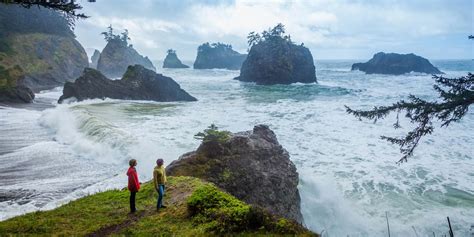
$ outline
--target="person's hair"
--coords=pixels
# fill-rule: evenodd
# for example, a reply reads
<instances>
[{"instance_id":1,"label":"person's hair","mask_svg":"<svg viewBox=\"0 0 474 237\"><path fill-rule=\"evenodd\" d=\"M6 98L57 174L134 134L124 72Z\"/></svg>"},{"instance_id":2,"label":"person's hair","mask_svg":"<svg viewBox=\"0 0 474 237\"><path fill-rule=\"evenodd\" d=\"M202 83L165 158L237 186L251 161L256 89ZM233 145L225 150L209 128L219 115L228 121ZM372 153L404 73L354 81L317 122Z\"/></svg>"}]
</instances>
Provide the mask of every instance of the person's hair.
<instances>
[{"instance_id":1,"label":"person's hair","mask_svg":"<svg viewBox=\"0 0 474 237\"><path fill-rule=\"evenodd\" d=\"M163 159L157 159L156 164L157 162L158 167L159 166L163 165L164 161Z\"/></svg>"},{"instance_id":2,"label":"person's hair","mask_svg":"<svg viewBox=\"0 0 474 237\"><path fill-rule=\"evenodd\" d=\"M129 161L129 165L131 166L135 166L137 163L136 159L132 159Z\"/></svg>"}]
</instances>

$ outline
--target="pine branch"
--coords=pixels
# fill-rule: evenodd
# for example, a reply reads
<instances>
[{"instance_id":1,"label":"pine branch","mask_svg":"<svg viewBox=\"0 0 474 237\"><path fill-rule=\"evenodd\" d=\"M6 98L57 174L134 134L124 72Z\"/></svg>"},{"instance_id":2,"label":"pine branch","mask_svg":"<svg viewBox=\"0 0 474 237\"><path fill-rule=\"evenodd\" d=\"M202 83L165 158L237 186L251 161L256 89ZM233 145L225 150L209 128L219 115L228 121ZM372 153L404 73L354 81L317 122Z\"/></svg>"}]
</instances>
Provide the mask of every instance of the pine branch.
<instances>
[{"instance_id":1,"label":"pine branch","mask_svg":"<svg viewBox=\"0 0 474 237\"><path fill-rule=\"evenodd\" d=\"M378 119L383 119L389 114L393 112L397 112L396 122L393 124L394 128L400 128L399 119L399 115L403 110L405 113L405 117L412 123L416 124L416 127L411 131L407 133L404 137L398 138L383 136L380 138L400 147L400 152L404 155L396 162L399 164L407 161L408 157L412 156L414 151L422 137L432 133L434 130L432 123L434 119L442 122L440 127L447 127L452 122L458 122L468 112L469 106L474 103L474 75L468 72L468 75L460 78L447 78L440 76L432 76L435 80L434 90L439 94L439 101L427 101L413 95L409 95L409 101L401 100L389 106L377 106L370 110L354 110L347 106L345 106L347 113L353 115L361 120L363 118L377 122Z\"/></svg>"}]
</instances>

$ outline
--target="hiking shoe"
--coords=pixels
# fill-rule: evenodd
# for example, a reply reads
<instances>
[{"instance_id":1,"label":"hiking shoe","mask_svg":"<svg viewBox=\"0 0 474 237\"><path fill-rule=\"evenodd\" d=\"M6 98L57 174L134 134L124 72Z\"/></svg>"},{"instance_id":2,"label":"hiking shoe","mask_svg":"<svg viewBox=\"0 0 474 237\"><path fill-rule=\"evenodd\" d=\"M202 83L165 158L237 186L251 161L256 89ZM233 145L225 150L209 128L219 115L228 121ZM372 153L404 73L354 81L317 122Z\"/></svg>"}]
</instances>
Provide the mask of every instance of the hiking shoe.
<instances>
[{"instance_id":1,"label":"hiking shoe","mask_svg":"<svg viewBox=\"0 0 474 237\"><path fill-rule=\"evenodd\" d=\"M161 208L167 208L167 206L163 205L162 204Z\"/></svg>"}]
</instances>

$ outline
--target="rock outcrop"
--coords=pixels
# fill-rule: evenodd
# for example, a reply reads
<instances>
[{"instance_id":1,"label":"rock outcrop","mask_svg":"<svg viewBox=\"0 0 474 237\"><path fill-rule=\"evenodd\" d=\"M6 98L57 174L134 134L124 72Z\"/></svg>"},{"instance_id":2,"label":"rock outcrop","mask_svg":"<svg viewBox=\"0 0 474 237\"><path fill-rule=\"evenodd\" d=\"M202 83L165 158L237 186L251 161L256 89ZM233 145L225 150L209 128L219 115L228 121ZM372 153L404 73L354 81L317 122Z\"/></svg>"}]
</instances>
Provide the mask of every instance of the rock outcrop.
<instances>
[{"instance_id":1,"label":"rock outcrop","mask_svg":"<svg viewBox=\"0 0 474 237\"><path fill-rule=\"evenodd\" d=\"M367 74L382 74L399 75L412 72L416 72L432 74L443 74L440 70L432 65L428 60L420 56L413 54L406 54L388 53L380 52L375 54L372 59L365 63L356 63L352 65L352 70L359 70L364 72Z\"/></svg>"},{"instance_id":2,"label":"rock outcrop","mask_svg":"<svg viewBox=\"0 0 474 237\"><path fill-rule=\"evenodd\" d=\"M30 88L22 86L17 86L12 88L6 89L1 89L0 87L0 102L13 103L29 103L33 101L35 97L34 93L33 92Z\"/></svg>"},{"instance_id":3,"label":"rock outcrop","mask_svg":"<svg viewBox=\"0 0 474 237\"><path fill-rule=\"evenodd\" d=\"M98 61L100 57L100 51L96 49L91 57L91 62L90 67L96 69L97 69Z\"/></svg>"},{"instance_id":4,"label":"rock outcrop","mask_svg":"<svg viewBox=\"0 0 474 237\"><path fill-rule=\"evenodd\" d=\"M234 79L246 82L254 82L261 85L288 84L299 82L304 83L313 83L317 82L313 57L309 49L302 45L297 45L292 42L289 36L283 35L285 31L283 25L279 24L275 28L262 32L263 38L258 34L249 35L249 39L255 36L255 40L251 45L249 53L246 59L243 63L240 71L240 75Z\"/></svg>"},{"instance_id":5,"label":"rock outcrop","mask_svg":"<svg viewBox=\"0 0 474 237\"><path fill-rule=\"evenodd\" d=\"M211 44L205 43L198 47L197 57L193 65L194 69L215 69L213 68L221 69L238 70L247 56L246 54L241 54L233 50L231 45L228 45L220 43L215 43Z\"/></svg>"},{"instance_id":6,"label":"rock outcrop","mask_svg":"<svg viewBox=\"0 0 474 237\"><path fill-rule=\"evenodd\" d=\"M146 68L151 70L156 71L156 69L148 58L141 55L130 45L125 41L118 39L111 39L102 51L100 57L98 61L97 69L101 72L108 77L113 78L118 78L122 76L130 65L141 65Z\"/></svg>"},{"instance_id":7,"label":"rock outcrop","mask_svg":"<svg viewBox=\"0 0 474 237\"><path fill-rule=\"evenodd\" d=\"M84 70L83 75L74 82L67 82L64 86L63 93L58 102L61 103L66 99L73 98L78 101L97 98L101 99L108 98L115 99L138 100L148 100L165 102L172 101L196 101L196 99L183 90L173 79L154 72L140 65L129 66L121 80L111 80L106 77L99 71L94 69L88 68Z\"/></svg>"},{"instance_id":8,"label":"rock outcrop","mask_svg":"<svg viewBox=\"0 0 474 237\"><path fill-rule=\"evenodd\" d=\"M245 202L263 207L273 213L302 223L302 216L300 210L300 197L297 187L299 179L295 166L289 158L289 154L278 142L274 132L264 125L258 125L251 131L232 134L226 142L210 141L203 142L196 151L190 152L183 155L177 160L172 162L167 168L167 174L173 176L193 176L209 181Z\"/></svg>"},{"instance_id":9,"label":"rock outcrop","mask_svg":"<svg viewBox=\"0 0 474 237\"><path fill-rule=\"evenodd\" d=\"M28 87L22 86L22 82L25 77L23 70L17 64L16 66L6 69L0 66L0 102L15 103L29 103L33 101L35 96L32 90Z\"/></svg>"},{"instance_id":10,"label":"rock outcrop","mask_svg":"<svg viewBox=\"0 0 474 237\"><path fill-rule=\"evenodd\" d=\"M167 55L163 63L163 68L188 68L190 67L186 65L181 62L177 56L176 51L171 49L169 51L168 49Z\"/></svg>"},{"instance_id":11,"label":"rock outcrop","mask_svg":"<svg viewBox=\"0 0 474 237\"><path fill-rule=\"evenodd\" d=\"M62 15L54 11L40 7L24 8L16 5L0 4L0 65L6 70L15 66L20 66L24 75L21 80L17 80L16 86L27 95L31 91L37 91L53 88L62 85L67 81L76 79L88 65L88 59L85 51L78 41L75 39L75 35Z\"/></svg>"}]
</instances>

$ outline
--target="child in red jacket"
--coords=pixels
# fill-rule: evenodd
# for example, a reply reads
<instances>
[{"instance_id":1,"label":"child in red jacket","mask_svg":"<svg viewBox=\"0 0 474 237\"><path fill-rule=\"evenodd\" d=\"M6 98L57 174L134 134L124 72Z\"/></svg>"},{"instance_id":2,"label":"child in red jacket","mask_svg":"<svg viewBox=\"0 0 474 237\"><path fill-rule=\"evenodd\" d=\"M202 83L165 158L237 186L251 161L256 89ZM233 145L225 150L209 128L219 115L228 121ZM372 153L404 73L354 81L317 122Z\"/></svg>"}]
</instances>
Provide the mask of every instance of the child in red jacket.
<instances>
[{"instance_id":1,"label":"child in red jacket","mask_svg":"<svg viewBox=\"0 0 474 237\"><path fill-rule=\"evenodd\" d=\"M136 211L135 202L136 193L138 192L140 188L140 184L138 178L137 172L135 168L136 164L137 166L137 162L135 159L131 159L129 162L130 167L129 168L127 172L128 180L128 188L130 192L130 209L132 214Z\"/></svg>"}]
</instances>

